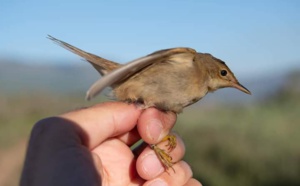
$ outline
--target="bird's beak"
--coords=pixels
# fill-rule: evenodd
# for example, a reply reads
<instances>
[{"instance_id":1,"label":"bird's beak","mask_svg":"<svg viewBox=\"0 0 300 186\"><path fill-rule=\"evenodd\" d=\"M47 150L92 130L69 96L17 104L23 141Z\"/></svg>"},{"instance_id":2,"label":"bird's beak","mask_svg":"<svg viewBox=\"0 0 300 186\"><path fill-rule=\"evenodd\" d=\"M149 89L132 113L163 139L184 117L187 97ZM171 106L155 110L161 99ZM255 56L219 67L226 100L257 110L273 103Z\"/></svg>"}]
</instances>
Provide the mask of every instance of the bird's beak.
<instances>
[{"instance_id":1,"label":"bird's beak","mask_svg":"<svg viewBox=\"0 0 300 186\"><path fill-rule=\"evenodd\" d=\"M247 94L251 95L251 92L245 87L238 82L234 83L233 82L232 87L233 87Z\"/></svg>"}]
</instances>

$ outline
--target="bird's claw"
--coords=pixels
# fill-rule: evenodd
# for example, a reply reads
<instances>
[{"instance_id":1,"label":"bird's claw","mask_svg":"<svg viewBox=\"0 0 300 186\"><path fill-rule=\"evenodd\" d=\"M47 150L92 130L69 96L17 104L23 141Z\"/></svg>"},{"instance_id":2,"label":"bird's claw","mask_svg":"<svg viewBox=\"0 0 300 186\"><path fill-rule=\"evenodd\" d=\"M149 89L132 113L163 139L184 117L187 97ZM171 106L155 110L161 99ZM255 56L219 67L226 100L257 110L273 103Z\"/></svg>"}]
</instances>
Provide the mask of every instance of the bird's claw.
<instances>
[{"instance_id":1,"label":"bird's claw","mask_svg":"<svg viewBox=\"0 0 300 186\"><path fill-rule=\"evenodd\" d=\"M174 162L172 162L172 158L169 153L165 152L165 150L161 149L155 145L151 145L151 147L154 151L158 157L165 169L168 170L170 168L175 172L174 168L172 167L174 164Z\"/></svg>"}]
</instances>

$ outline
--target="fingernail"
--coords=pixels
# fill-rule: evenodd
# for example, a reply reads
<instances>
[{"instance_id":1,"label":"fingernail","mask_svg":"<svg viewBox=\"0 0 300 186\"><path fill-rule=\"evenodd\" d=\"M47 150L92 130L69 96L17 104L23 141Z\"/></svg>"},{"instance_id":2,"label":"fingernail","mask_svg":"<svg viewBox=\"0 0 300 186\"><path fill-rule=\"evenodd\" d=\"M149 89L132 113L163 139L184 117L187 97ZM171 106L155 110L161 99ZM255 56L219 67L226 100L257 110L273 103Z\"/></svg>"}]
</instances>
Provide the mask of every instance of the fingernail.
<instances>
[{"instance_id":1,"label":"fingernail","mask_svg":"<svg viewBox=\"0 0 300 186\"><path fill-rule=\"evenodd\" d=\"M160 174L162 171L163 173L163 168L160 162L155 154L151 152L143 157L142 163L144 172L150 177L153 178Z\"/></svg>"},{"instance_id":2,"label":"fingernail","mask_svg":"<svg viewBox=\"0 0 300 186\"><path fill-rule=\"evenodd\" d=\"M156 142L160 137L163 130L163 127L161 121L157 119L150 119L152 120L148 121L147 129L147 133L148 137Z\"/></svg>"},{"instance_id":3,"label":"fingernail","mask_svg":"<svg viewBox=\"0 0 300 186\"><path fill-rule=\"evenodd\" d=\"M163 181L164 180L158 179L149 184L149 186L167 186L167 184Z\"/></svg>"}]
</instances>

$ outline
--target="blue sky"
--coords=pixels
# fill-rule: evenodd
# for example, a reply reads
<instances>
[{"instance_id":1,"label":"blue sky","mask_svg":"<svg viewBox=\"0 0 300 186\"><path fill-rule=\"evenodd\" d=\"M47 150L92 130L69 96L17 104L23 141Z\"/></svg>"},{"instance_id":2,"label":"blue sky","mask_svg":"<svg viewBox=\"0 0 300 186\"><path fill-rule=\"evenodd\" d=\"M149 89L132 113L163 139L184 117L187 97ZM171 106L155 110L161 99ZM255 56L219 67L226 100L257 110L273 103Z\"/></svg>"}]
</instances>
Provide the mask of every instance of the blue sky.
<instances>
[{"instance_id":1,"label":"blue sky","mask_svg":"<svg viewBox=\"0 0 300 186\"><path fill-rule=\"evenodd\" d=\"M55 63L74 64L82 63L77 56L55 45L50 41L46 39L47 34L51 35L92 53L121 62L126 62L160 49L182 46L191 47L200 52L208 52L225 61L234 72L240 76L249 77L253 73L262 74L276 72L300 66L300 1L283 0L279 1L237 1L163 0L141 1L136 0L128 1L115 0L107 1L68 1L54 0L50 1L26 0L28 1L2 0L0 4L0 56L19 58L34 63Z\"/></svg>"}]
</instances>

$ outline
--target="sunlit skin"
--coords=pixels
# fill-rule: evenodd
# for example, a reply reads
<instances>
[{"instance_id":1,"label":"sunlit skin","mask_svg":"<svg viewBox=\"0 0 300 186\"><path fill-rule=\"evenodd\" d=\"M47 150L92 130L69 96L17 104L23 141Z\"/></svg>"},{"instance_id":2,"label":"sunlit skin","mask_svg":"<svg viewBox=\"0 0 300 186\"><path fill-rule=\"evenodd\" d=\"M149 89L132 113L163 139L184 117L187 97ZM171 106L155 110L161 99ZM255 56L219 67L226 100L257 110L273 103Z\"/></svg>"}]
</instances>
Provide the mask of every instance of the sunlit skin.
<instances>
[{"instance_id":1,"label":"sunlit skin","mask_svg":"<svg viewBox=\"0 0 300 186\"><path fill-rule=\"evenodd\" d=\"M94 159L95 166L102 180L102 185L118 185L122 186L135 185L140 185L147 186L154 182L159 181L171 186L176 185L182 186L185 185L202 186L199 182L192 177L192 171L190 167L185 161L181 160L185 152L184 142L177 136L178 144L172 152L172 157L178 162L173 166L176 170L176 174L172 172L168 173L164 171L163 165L148 145L140 146L133 150L130 149L131 145L142 139L148 143L157 143L169 133L176 121L176 115L170 112L168 113L160 111L154 108L143 110L137 107L133 104L128 104L120 102L106 102L90 107L66 113L60 116L75 123L84 131L87 136L88 142L86 145L91 152Z\"/></svg>"}]
</instances>

